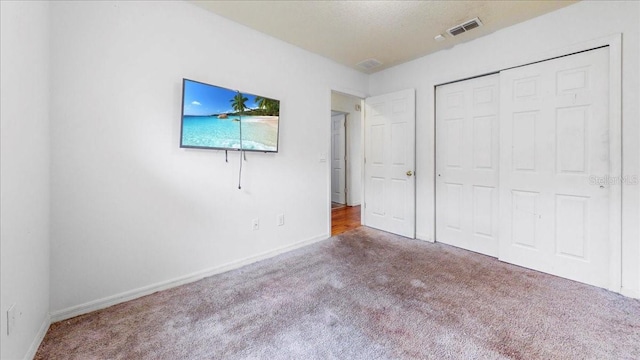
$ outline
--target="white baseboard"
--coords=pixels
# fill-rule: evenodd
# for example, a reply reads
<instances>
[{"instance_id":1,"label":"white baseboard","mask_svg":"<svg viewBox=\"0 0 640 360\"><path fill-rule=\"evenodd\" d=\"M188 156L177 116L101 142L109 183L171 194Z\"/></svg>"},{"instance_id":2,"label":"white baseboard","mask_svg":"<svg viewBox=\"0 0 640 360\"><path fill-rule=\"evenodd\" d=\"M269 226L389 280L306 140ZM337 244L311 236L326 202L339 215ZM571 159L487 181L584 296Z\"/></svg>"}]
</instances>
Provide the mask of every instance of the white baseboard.
<instances>
[{"instance_id":1,"label":"white baseboard","mask_svg":"<svg viewBox=\"0 0 640 360\"><path fill-rule=\"evenodd\" d=\"M635 290L629 289L622 287L619 293L627 297L638 299L640 299L640 292L639 290Z\"/></svg>"},{"instance_id":2,"label":"white baseboard","mask_svg":"<svg viewBox=\"0 0 640 360\"><path fill-rule=\"evenodd\" d=\"M51 315L51 322L56 322L98 310L160 291L197 281L203 278L229 271L255 262L276 256L283 253L315 243L330 238L328 233L317 236L269 251L225 264L169 280L128 291L118 294L53 312Z\"/></svg>"},{"instance_id":3,"label":"white baseboard","mask_svg":"<svg viewBox=\"0 0 640 360\"><path fill-rule=\"evenodd\" d=\"M29 348L24 358L26 360L30 360L34 359L38 349L44 338L48 330L51 323L51 319L50 316L46 316L39 330Z\"/></svg>"}]
</instances>

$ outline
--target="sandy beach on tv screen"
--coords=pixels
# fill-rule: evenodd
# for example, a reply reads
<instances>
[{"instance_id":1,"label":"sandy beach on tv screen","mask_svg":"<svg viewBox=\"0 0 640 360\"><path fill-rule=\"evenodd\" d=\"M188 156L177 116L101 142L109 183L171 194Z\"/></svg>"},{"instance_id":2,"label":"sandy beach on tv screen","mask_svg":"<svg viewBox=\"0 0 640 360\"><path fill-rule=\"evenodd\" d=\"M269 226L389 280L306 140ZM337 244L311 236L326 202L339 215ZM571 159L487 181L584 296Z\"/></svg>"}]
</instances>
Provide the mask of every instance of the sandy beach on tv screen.
<instances>
[{"instance_id":1,"label":"sandy beach on tv screen","mask_svg":"<svg viewBox=\"0 0 640 360\"><path fill-rule=\"evenodd\" d=\"M279 117L277 116L249 116L251 117L243 118L243 122L250 122L263 123L269 125L273 127L277 127L278 125Z\"/></svg>"}]
</instances>

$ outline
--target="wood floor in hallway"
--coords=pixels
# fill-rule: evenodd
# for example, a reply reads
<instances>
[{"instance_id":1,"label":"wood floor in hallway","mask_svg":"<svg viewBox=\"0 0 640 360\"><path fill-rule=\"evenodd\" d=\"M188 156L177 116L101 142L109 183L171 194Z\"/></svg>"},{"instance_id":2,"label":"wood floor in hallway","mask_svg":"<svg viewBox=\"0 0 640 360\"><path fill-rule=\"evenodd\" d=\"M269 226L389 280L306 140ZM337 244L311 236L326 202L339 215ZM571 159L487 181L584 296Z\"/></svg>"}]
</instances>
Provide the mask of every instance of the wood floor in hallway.
<instances>
[{"instance_id":1,"label":"wood floor in hallway","mask_svg":"<svg viewBox=\"0 0 640 360\"><path fill-rule=\"evenodd\" d=\"M361 226L361 210L360 206L344 206L344 207L332 209L332 236L343 233L349 230L354 229Z\"/></svg>"}]
</instances>

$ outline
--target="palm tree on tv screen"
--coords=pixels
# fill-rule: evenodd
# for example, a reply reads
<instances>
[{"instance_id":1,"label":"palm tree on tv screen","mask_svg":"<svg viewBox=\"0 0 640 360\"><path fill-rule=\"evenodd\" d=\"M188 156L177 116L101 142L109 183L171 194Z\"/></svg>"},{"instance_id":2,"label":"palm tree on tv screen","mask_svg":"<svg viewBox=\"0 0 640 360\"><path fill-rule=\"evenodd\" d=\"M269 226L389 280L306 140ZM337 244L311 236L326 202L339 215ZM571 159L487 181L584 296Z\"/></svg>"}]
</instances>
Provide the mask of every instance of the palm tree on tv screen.
<instances>
[{"instance_id":1,"label":"palm tree on tv screen","mask_svg":"<svg viewBox=\"0 0 640 360\"><path fill-rule=\"evenodd\" d=\"M233 109L237 112L240 117L246 108L247 109L246 103L249 99L242 94L243 93L237 92L237 94L230 101L232 104Z\"/></svg>"},{"instance_id":2,"label":"palm tree on tv screen","mask_svg":"<svg viewBox=\"0 0 640 360\"><path fill-rule=\"evenodd\" d=\"M256 96L255 100L259 108L264 110L264 115L272 116L276 116L279 115L279 101L271 99L258 96Z\"/></svg>"},{"instance_id":3,"label":"palm tree on tv screen","mask_svg":"<svg viewBox=\"0 0 640 360\"><path fill-rule=\"evenodd\" d=\"M240 148L242 151L242 126L241 117L245 109L247 109L246 103L248 100L248 98L238 91L237 91L236 95L230 101L233 108L238 114L239 127L240 131Z\"/></svg>"}]
</instances>

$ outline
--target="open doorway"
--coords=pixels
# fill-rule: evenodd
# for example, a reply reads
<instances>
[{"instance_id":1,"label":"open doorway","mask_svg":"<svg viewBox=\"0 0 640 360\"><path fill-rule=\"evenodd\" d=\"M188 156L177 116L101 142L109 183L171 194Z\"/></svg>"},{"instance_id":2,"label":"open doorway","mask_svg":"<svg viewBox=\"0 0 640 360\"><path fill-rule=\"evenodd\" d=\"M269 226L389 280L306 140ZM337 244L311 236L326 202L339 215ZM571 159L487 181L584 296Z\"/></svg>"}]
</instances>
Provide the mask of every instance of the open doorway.
<instances>
[{"instance_id":1,"label":"open doorway","mask_svg":"<svg viewBox=\"0 0 640 360\"><path fill-rule=\"evenodd\" d=\"M360 226L361 220L362 166L362 99L354 96L332 91L331 98L331 152L330 156L331 162L331 192L330 196L331 206L331 235L336 235Z\"/></svg>"}]
</instances>

